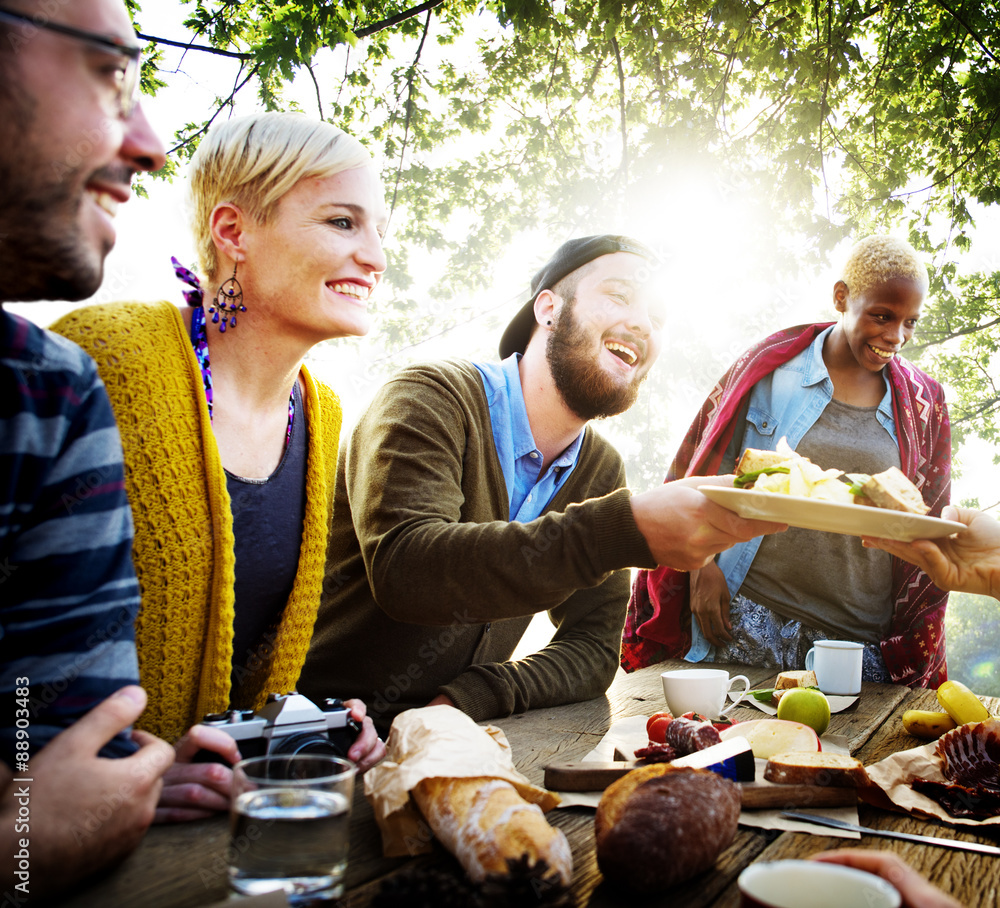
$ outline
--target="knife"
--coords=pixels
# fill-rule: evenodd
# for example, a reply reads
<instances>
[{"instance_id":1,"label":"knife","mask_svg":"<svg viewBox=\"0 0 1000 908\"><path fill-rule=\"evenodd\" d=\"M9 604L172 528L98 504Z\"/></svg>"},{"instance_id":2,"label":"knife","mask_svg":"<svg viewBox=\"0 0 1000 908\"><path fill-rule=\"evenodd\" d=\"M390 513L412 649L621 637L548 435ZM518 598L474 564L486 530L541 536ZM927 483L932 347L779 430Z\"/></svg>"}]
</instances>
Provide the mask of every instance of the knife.
<instances>
[{"instance_id":1,"label":"knife","mask_svg":"<svg viewBox=\"0 0 1000 908\"><path fill-rule=\"evenodd\" d=\"M781 816L809 823L876 836L899 839L926 845L935 845L996 856L1000 856L1000 847L959 840L867 827L827 817L790 811L783 811Z\"/></svg>"}]
</instances>

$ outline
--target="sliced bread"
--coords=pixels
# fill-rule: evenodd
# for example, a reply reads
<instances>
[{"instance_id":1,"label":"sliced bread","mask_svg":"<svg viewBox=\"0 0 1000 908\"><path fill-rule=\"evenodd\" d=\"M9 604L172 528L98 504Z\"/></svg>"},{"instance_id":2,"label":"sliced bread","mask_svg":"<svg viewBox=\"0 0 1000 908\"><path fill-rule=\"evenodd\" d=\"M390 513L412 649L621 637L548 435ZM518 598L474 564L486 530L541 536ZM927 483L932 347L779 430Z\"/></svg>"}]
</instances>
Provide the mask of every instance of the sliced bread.
<instances>
[{"instance_id":1,"label":"sliced bread","mask_svg":"<svg viewBox=\"0 0 1000 908\"><path fill-rule=\"evenodd\" d=\"M847 755L825 752L816 753L782 753L771 756L767 762L764 774L765 779L777 784L791 784L836 787L861 787L868 784L868 776L862 763L856 759Z\"/></svg>"}]
</instances>

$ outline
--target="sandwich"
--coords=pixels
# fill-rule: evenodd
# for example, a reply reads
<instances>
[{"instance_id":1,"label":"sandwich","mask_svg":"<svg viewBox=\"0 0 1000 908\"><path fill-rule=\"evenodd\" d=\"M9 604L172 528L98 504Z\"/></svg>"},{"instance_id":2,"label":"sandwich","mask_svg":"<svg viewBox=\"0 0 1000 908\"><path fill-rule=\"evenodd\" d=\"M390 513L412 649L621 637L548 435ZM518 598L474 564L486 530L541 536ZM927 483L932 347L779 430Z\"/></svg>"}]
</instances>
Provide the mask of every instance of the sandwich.
<instances>
[{"instance_id":1,"label":"sandwich","mask_svg":"<svg viewBox=\"0 0 1000 908\"><path fill-rule=\"evenodd\" d=\"M856 503L867 504L882 508L920 515L928 513L929 509L924 502L919 491L897 467L892 467L882 472L871 476L864 482L860 484L860 495L855 494Z\"/></svg>"},{"instance_id":2,"label":"sandwich","mask_svg":"<svg viewBox=\"0 0 1000 908\"><path fill-rule=\"evenodd\" d=\"M781 698L787 691L801 687L806 687L819 689L815 673L810 670L790 670L780 672L777 676L774 688L749 691L755 700L777 706Z\"/></svg>"},{"instance_id":3,"label":"sandwich","mask_svg":"<svg viewBox=\"0 0 1000 908\"><path fill-rule=\"evenodd\" d=\"M924 516L929 510L916 486L897 468L892 467L878 474L847 474L835 469L825 470L791 449L783 437L773 451L747 448L736 465L734 487L848 504L859 504Z\"/></svg>"}]
</instances>

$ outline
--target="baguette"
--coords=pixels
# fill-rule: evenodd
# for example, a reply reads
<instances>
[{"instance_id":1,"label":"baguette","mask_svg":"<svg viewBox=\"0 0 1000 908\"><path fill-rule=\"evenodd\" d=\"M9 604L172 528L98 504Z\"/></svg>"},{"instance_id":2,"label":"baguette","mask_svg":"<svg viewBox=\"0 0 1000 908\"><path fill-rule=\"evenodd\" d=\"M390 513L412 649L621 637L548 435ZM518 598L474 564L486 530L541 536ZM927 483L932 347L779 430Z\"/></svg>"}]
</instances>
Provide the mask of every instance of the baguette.
<instances>
[{"instance_id":1,"label":"baguette","mask_svg":"<svg viewBox=\"0 0 1000 908\"><path fill-rule=\"evenodd\" d=\"M564 834L549 824L538 806L523 799L511 783L497 778L476 777L472 778L426 778L412 790L413 797L432 830L446 848L456 856L470 878L476 883L493 876L505 877L510 873L512 864L525 861L532 868L544 861L548 868L547 879L557 877L561 885L568 886L572 878L572 857L569 844Z\"/></svg>"},{"instance_id":2,"label":"baguette","mask_svg":"<svg viewBox=\"0 0 1000 908\"><path fill-rule=\"evenodd\" d=\"M765 766L764 779L777 784L815 785L829 787L852 788L865 787L869 782L867 773L862 763L856 759L847 755L825 752L815 753L782 753L771 756Z\"/></svg>"}]
</instances>

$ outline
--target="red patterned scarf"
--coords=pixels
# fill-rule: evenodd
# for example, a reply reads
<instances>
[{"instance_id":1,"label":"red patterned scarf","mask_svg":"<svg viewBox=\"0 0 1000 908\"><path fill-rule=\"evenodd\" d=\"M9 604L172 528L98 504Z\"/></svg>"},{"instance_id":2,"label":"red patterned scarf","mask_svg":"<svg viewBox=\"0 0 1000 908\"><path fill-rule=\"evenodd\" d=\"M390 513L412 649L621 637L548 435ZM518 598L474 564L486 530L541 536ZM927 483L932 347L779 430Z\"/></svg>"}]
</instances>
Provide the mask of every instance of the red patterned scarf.
<instances>
[{"instance_id":1,"label":"red patterned scarf","mask_svg":"<svg viewBox=\"0 0 1000 908\"><path fill-rule=\"evenodd\" d=\"M737 415L756 382L807 348L830 323L794 327L775 333L745 352L714 387L688 431L667 474L666 481L693 475L718 474L723 455L737 428ZM918 487L935 517L950 500L950 423L941 385L898 355L887 365L902 470ZM888 636L881 644L882 655L894 682L911 686L936 687L947 679L944 625L947 598L919 568L892 557L892 593L895 605ZM639 572L633 587L622 640L622 667L628 671L686 654L691 644L691 615L688 603L688 574L664 567Z\"/></svg>"}]
</instances>

